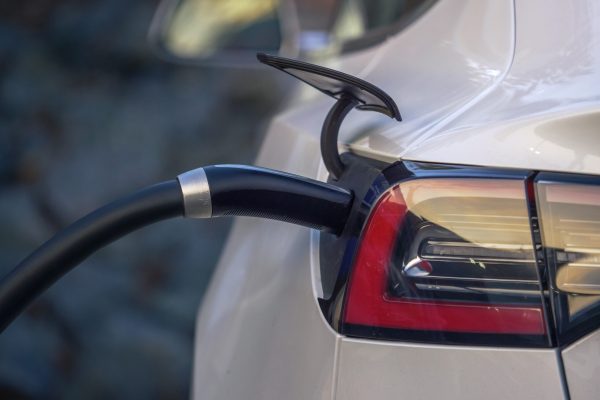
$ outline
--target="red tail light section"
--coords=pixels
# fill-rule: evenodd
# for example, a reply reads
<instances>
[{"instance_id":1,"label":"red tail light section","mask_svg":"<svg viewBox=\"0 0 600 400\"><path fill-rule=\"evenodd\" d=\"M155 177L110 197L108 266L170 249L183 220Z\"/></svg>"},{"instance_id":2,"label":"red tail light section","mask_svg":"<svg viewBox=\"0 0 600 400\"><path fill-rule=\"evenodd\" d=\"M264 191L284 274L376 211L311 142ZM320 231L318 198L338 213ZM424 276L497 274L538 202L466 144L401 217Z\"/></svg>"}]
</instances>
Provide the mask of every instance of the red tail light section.
<instances>
[{"instance_id":1,"label":"red tail light section","mask_svg":"<svg viewBox=\"0 0 600 400\"><path fill-rule=\"evenodd\" d=\"M401 162L385 170L363 201L364 221L360 235L349 241L342 263L339 288L345 288L340 327L342 333L356 337L443 343L548 347L565 345L600 327L600 178L595 176L511 170L501 170L407 162Z\"/></svg>"},{"instance_id":2,"label":"red tail light section","mask_svg":"<svg viewBox=\"0 0 600 400\"><path fill-rule=\"evenodd\" d=\"M357 255L346 306L345 322L351 324L403 329L457 332L544 335L546 331L540 291L537 279L522 183L517 181L430 180L412 181L394 187L382 197L375 207L366 227ZM528 283L531 299L527 302L520 293L514 294L525 272L521 271L513 277L494 278L492 270L485 278L487 264L497 264L499 269L513 261L530 260L517 267L533 270ZM393 252L397 241L406 238L417 238L421 240L412 259L405 263L395 258ZM480 294L492 291L510 298L502 302L479 298ZM497 248L526 249L526 254L497 254ZM513 205L496 209L498 199L520 203L521 211ZM418 274L409 273L416 263L426 263L427 269ZM420 221L411 227L403 226L409 219L408 212ZM487 283L485 287L475 287L469 283L470 278ZM435 252L431 250L433 240L446 246ZM390 284L407 286L401 294L391 288ZM398 275L402 283L392 283L391 273ZM419 230L428 230L439 237L420 234ZM456 208L456 201L475 203ZM452 272L466 262L465 271ZM456 291L466 293L459 300L455 297ZM495 215L503 211L512 212L512 215ZM407 206L404 194L411 200L411 207ZM471 277L466 269L474 269ZM493 199L487 207L486 199ZM451 242L447 234L455 236Z\"/></svg>"},{"instance_id":3,"label":"red tail light section","mask_svg":"<svg viewBox=\"0 0 600 400\"><path fill-rule=\"evenodd\" d=\"M522 175L504 179L457 177L410 179L394 185L382 194L372 208L365 225L355 254L342 316L342 332L351 336L450 343L489 344L525 344L533 346L548 346L550 342L546 318L543 283L540 277L530 222L531 218L526 188L527 178Z\"/></svg>"},{"instance_id":4,"label":"red tail light section","mask_svg":"<svg viewBox=\"0 0 600 400\"><path fill-rule=\"evenodd\" d=\"M600 177L583 175L442 165L404 161L386 168L363 199L361 215L346 246L337 285L344 292L339 328L343 334L354 337L453 344L535 347L565 346L600 327Z\"/></svg>"}]
</instances>

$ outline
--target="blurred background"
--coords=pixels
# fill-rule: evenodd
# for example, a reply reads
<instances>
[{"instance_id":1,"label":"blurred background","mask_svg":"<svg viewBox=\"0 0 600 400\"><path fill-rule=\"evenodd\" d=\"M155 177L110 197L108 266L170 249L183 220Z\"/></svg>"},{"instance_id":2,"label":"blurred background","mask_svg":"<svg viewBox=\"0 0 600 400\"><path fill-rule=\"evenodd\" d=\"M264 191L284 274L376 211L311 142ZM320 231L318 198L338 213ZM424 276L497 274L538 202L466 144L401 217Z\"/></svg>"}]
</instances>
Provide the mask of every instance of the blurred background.
<instances>
[{"instance_id":1,"label":"blurred background","mask_svg":"<svg viewBox=\"0 0 600 400\"><path fill-rule=\"evenodd\" d=\"M166 0L159 5L158 0L28 0L24 2L0 1L0 274L4 274L58 230L97 207L138 188L174 177L185 170L216 163L253 163L270 118L282 108L295 81L282 74L257 65L254 54L259 50L325 63L335 62L335 55L367 47L404 28L436 0ZM105 248L52 287L0 336L0 399L188 399L192 364L194 327L197 310L229 230L231 219L209 221L180 220L164 222L133 234Z\"/></svg>"},{"instance_id":2,"label":"blurred background","mask_svg":"<svg viewBox=\"0 0 600 400\"><path fill-rule=\"evenodd\" d=\"M171 178L188 169L215 163L252 163L269 119L283 98L275 78L279 77L266 69L253 70L182 66L160 60L150 49L146 37L158 1L145 0L29 0L24 2L0 1L0 271L2 275L56 231L100 205L143 186ZM190 383L195 315L232 221L224 219L209 222L184 220L165 222L133 234L103 250L58 282L0 337L0 398L89 399L187 399Z\"/></svg>"}]
</instances>

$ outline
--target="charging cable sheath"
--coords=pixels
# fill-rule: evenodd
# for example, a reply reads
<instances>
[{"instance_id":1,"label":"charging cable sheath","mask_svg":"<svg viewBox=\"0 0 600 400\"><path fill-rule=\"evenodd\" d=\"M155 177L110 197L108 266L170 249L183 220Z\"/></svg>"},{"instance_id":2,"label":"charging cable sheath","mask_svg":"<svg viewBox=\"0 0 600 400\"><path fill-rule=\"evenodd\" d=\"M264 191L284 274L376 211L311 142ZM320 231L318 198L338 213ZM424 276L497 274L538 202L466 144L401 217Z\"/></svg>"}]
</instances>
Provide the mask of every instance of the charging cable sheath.
<instances>
[{"instance_id":1,"label":"charging cable sheath","mask_svg":"<svg viewBox=\"0 0 600 400\"><path fill-rule=\"evenodd\" d=\"M184 196L185 215L189 217L204 218L227 216L247 216L273 219L334 233L339 233L343 229L352 203L352 194L346 190L329 184L287 173L263 168L237 165L218 165L196 169L183 174L178 177Z\"/></svg>"},{"instance_id":2,"label":"charging cable sheath","mask_svg":"<svg viewBox=\"0 0 600 400\"><path fill-rule=\"evenodd\" d=\"M65 274L99 249L131 232L156 222L180 216L195 218L210 218L224 216L250 216L279 220L335 233L342 232L353 200L352 194L344 189L303 177L272 170L246 166L224 165L201 168L182 174L176 179L148 187L96 210L62 230L27 257L0 281L0 333L4 330L33 300Z\"/></svg>"}]
</instances>

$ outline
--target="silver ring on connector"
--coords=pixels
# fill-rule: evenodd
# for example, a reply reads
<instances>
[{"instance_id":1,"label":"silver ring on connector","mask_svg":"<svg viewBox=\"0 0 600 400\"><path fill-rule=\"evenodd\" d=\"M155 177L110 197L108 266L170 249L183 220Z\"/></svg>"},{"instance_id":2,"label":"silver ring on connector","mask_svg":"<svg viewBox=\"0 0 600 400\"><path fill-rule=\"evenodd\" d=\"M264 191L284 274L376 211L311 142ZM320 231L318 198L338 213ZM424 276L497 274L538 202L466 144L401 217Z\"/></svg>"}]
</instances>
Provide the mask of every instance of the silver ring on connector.
<instances>
[{"instance_id":1,"label":"silver ring on connector","mask_svg":"<svg viewBox=\"0 0 600 400\"><path fill-rule=\"evenodd\" d=\"M183 195L185 217L194 218L212 218L212 205L209 185L206 174L203 168L198 168L179 175L177 178L180 184Z\"/></svg>"}]
</instances>

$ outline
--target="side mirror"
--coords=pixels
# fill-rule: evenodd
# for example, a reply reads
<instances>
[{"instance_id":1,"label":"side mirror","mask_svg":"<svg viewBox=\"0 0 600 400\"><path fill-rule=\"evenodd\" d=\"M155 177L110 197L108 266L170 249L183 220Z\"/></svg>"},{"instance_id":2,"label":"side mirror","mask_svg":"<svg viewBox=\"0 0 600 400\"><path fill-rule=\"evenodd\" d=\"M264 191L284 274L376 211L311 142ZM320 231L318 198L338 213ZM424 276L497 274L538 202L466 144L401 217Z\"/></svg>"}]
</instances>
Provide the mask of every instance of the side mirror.
<instances>
[{"instance_id":1,"label":"side mirror","mask_svg":"<svg viewBox=\"0 0 600 400\"><path fill-rule=\"evenodd\" d=\"M419 0L403 2L387 0L162 0L153 20L149 33L150 44L160 56L174 62L205 65L255 66L255 52L264 52L295 59L314 60L371 46L400 31L414 21L437 0Z\"/></svg>"},{"instance_id":2,"label":"side mirror","mask_svg":"<svg viewBox=\"0 0 600 400\"><path fill-rule=\"evenodd\" d=\"M326 49L329 44L328 22L332 20L337 1L309 2L314 3L312 13L324 16L325 24L308 32L302 31L299 25L299 14L304 12L301 0L162 0L153 20L149 33L149 39L152 46L162 57L171 61L196 64L212 64L240 66L255 66L255 55L257 51L275 53L296 58L303 54Z\"/></svg>"}]
</instances>

